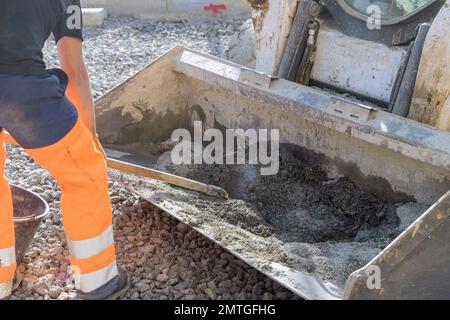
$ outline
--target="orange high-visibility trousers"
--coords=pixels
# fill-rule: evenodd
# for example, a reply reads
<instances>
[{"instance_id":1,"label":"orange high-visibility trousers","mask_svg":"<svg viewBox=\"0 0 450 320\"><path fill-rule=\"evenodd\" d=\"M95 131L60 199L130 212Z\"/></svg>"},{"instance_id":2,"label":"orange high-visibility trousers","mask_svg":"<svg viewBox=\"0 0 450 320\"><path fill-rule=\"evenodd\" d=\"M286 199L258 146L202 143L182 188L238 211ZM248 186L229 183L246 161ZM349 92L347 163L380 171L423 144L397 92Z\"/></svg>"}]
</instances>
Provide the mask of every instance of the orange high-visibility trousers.
<instances>
[{"instance_id":1,"label":"orange high-visibility trousers","mask_svg":"<svg viewBox=\"0 0 450 320\"><path fill-rule=\"evenodd\" d=\"M4 168L6 160L6 152L5 145L2 138L3 135L0 132L0 299L1 299L7 296L11 293L12 285L12 279L13 279L16 267L15 250L15 240L13 220L13 212L11 191L4 175Z\"/></svg>"},{"instance_id":2,"label":"orange high-visibility trousers","mask_svg":"<svg viewBox=\"0 0 450 320\"><path fill-rule=\"evenodd\" d=\"M72 130L57 142L49 146L35 149L24 149L27 153L56 179L62 192L61 205L64 226L71 258L71 262L75 277L76 289L85 292L91 292L101 287L118 275L112 226L112 210L109 199L106 161L101 151L96 147L92 134L79 119ZM0 298L10 294L11 285L15 270L14 235L11 199L11 193L7 182L4 177L5 151L3 139L1 133L0 138L0 257Z\"/></svg>"}]
</instances>

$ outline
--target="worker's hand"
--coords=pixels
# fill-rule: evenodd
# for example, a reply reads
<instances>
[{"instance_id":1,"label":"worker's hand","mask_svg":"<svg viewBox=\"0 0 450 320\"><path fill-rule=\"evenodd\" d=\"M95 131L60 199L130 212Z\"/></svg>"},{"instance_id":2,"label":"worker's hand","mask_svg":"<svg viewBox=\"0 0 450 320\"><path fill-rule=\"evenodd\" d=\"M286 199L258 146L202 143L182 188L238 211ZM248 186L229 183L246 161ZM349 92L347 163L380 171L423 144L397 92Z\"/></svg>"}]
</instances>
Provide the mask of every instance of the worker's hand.
<instances>
[{"instance_id":1,"label":"worker's hand","mask_svg":"<svg viewBox=\"0 0 450 320\"><path fill-rule=\"evenodd\" d=\"M97 133L94 138L94 142L96 149L100 152L101 152L104 157L105 161L107 161L107 156L99 140L99 137Z\"/></svg>"}]
</instances>

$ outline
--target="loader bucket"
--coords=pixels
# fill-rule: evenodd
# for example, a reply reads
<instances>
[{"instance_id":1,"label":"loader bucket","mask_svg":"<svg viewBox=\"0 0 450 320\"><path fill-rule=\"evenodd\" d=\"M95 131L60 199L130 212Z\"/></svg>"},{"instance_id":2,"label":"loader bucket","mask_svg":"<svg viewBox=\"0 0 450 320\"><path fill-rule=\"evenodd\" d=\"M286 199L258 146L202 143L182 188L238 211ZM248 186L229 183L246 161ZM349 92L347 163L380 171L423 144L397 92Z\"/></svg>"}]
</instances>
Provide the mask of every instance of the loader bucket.
<instances>
[{"instance_id":1,"label":"loader bucket","mask_svg":"<svg viewBox=\"0 0 450 320\"><path fill-rule=\"evenodd\" d=\"M109 156L131 164L160 170L225 188L231 199L215 198L146 178L110 170L111 177L133 192L190 226L263 273L306 299L375 299L450 298L450 259L448 255L450 199L450 134L360 103L350 98L265 75L218 58L177 47L154 61L135 75L96 101L98 131L102 142ZM179 141L171 141L175 129L186 129L194 134L199 120L202 134L211 129L224 133L231 129L256 130L279 130L279 169L275 174L263 175L261 169L268 163L208 164L176 164L173 160L173 151ZM278 140L268 138L270 146L276 145Z\"/></svg>"}]
</instances>

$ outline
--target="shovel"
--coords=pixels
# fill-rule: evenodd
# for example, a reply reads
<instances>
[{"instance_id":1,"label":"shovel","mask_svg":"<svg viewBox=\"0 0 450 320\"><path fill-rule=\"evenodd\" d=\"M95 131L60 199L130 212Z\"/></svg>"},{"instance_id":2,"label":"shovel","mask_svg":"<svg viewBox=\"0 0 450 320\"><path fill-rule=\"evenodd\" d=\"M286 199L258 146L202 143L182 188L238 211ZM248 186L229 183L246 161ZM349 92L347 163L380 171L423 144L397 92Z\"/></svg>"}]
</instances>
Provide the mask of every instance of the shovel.
<instances>
[{"instance_id":1,"label":"shovel","mask_svg":"<svg viewBox=\"0 0 450 320\"><path fill-rule=\"evenodd\" d=\"M178 176L164 172L136 165L131 164L114 159L108 158L107 161L108 167L119 171L149 178L164 182L176 186L195 191L205 194L209 196L222 198L226 199L230 198L229 197L228 193L223 189L219 187L202 183L197 181Z\"/></svg>"}]
</instances>

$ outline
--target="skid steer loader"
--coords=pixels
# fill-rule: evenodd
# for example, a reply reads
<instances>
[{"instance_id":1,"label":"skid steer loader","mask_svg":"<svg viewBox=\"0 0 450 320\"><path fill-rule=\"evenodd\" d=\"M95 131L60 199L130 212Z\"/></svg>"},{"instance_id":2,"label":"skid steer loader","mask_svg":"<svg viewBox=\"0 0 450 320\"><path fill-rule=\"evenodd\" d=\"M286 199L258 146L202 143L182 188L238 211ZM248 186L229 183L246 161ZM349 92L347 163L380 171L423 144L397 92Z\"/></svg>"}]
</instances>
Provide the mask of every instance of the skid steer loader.
<instances>
[{"instance_id":1,"label":"skid steer loader","mask_svg":"<svg viewBox=\"0 0 450 320\"><path fill-rule=\"evenodd\" d=\"M276 67L269 72L263 68L250 69L235 63L177 46L96 101L98 131L109 157L134 165L165 171L225 188L231 199L218 199L132 174L112 170L111 175L125 187L182 221L276 281L306 299L450 299L450 131L450 46L450 1L424 0L360 1L356 0L310 1L252 0L251 4L256 13L255 28L258 33L273 25L273 33L290 25L287 37L276 45L257 52L260 61L274 57ZM172 137L176 129L204 134L211 128L219 131L273 129L279 130L279 140L271 139L270 146L279 142L279 169L276 175L262 176L259 163L231 164L172 163L173 149L180 141ZM295 7L290 17L270 16L283 2ZM271 41L256 34L257 46Z\"/></svg>"}]
</instances>

